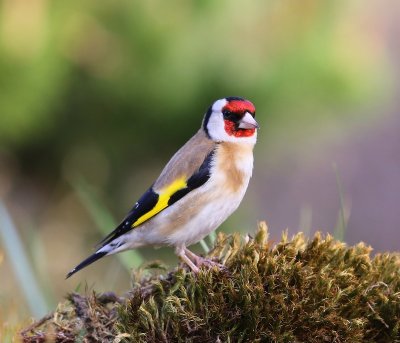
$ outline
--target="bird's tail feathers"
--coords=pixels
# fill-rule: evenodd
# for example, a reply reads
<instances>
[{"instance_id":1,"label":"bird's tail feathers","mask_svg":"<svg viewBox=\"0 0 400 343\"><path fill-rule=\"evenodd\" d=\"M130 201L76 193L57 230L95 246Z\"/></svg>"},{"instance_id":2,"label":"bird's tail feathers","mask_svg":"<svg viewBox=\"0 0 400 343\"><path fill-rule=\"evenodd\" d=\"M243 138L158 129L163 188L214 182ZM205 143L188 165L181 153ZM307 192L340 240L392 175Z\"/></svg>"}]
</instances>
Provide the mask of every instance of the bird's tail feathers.
<instances>
[{"instance_id":1,"label":"bird's tail feathers","mask_svg":"<svg viewBox=\"0 0 400 343\"><path fill-rule=\"evenodd\" d=\"M66 275L66 279L67 279L80 270L91 264L104 256L108 254L108 252L103 250L103 251L98 250L98 251L93 254L84 260L80 263L74 268Z\"/></svg>"}]
</instances>

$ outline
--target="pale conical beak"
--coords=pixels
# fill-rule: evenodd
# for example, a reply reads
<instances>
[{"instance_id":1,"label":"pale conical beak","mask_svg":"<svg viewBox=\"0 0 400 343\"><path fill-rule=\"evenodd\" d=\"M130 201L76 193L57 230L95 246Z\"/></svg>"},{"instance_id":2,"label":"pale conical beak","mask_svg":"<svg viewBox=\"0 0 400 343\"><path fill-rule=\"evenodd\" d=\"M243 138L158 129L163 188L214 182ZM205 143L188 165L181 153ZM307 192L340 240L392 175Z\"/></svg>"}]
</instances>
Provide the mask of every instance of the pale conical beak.
<instances>
[{"instance_id":1,"label":"pale conical beak","mask_svg":"<svg viewBox=\"0 0 400 343\"><path fill-rule=\"evenodd\" d=\"M259 126L255 119L253 117L248 111L245 115L239 122L238 128L243 129L254 129L259 128Z\"/></svg>"}]
</instances>

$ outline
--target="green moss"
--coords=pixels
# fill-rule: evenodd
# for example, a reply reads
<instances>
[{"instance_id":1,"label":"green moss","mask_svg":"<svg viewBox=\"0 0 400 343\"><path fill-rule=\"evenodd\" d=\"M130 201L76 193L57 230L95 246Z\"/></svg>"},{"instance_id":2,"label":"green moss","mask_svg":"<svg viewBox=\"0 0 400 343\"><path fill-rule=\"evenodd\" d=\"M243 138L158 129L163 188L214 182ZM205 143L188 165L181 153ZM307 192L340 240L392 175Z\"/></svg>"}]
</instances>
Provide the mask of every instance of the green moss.
<instances>
[{"instance_id":1,"label":"green moss","mask_svg":"<svg viewBox=\"0 0 400 343\"><path fill-rule=\"evenodd\" d=\"M261 223L255 239L243 239L237 235L227 236L219 234L215 247L208 257L222 262L227 269L202 269L197 276L180 267L166 275L143 279L123 300L111 295L99 295L93 294L86 296L72 295L69 302L63 305L69 309L70 315L61 326L55 323L56 314L62 313L62 308L57 310L52 318L23 332L26 342L50 333L57 341L58 335L67 333L72 338L99 339L103 341L164 342L373 342L389 342L400 341L400 259L398 254L380 254L370 258L371 249L361 243L353 247L348 247L329 236L323 237L319 234L307 242L300 233L288 241L285 233L276 246L268 242L266 225Z\"/></svg>"}]
</instances>

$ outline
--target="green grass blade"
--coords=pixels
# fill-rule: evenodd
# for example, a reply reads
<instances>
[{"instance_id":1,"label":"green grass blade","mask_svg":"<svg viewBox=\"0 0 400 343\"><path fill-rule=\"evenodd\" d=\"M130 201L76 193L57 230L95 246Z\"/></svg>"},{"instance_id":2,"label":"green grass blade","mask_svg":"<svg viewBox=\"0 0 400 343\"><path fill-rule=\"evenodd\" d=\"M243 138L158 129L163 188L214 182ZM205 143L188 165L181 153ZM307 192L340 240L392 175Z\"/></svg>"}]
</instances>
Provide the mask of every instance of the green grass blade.
<instances>
[{"instance_id":1,"label":"green grass blade","mask_svg":"<svg viewBox=\"0 0 400 343\"><path fill-rule=\"evenodd\" d=\"M300 211L299 230L303 232L306 237L309 237L311 232L312 224L312 209L310 205L306 204L301 207Z\"/></svg>"},{"instance_id":2,"label":"green grass blade","mask_svg":"<svg viewBox=\"0 0 400 343\"><path fill-rule=\"evenodd\" d=\"M213 247L217 237L217 235L215 231L212 231L208 236L209 241L211 246Z\"/></svg>"},{"instance_id":3,"label":"green grass blade","mask_svg":"<svg viewBox=\"0 0 400 343\"><path fill-rule=\"evenodd\" d=\"M344 241L347 228L347 220L344 195L342 184L338 169L336 164L334 162L333 166L335 173L336 177L336 181L339 195L340 207L340 211L337 225L336 226L334 232L334 237L340 241Z\"/></svg>"},{"instance_id":4,"label":"green grass blade","mask_svg":"<svg viewBox=\"0 0 400 343\"><path fill-rule=\"evenodd\" d=\"M42 317L49 311L49 307L45 299L46 299L38 283L21 240L12 219L3 203L0 200L0 235L4 243L5 250L8 256L19 285L21 288L32 315L36 317Z\"/></svg>"},{"instance_id":5,"label":"green grass blade","mask_svg":"<svg viewBox=\"0 0 400 343\"><path fill-rule=\"evenodd\" d=\"M109 234L111 230L117 226L117 223L106 207L101 203L94 190L87 182L82 179L79 179L72 182L72 186L82 203L93 219L97 227L103 235ZM132 267L139 267L144 261L142 255L138 252L134 250L129 250L131 251L116 255L124 267L129 271L130 271Z\"/></svg>"},{"instance_id":6,"label":"green grass blade","mask_svg":"<svg viewBox=\"0 0 400 343\"><path fill-rule=\"evenodd\" d=\"M206 254L208 253L210 249L209 248L207 244L203 238L202 240L199 241L201 242L199 242L202 248Z\"/></svg>"}]
</instances>

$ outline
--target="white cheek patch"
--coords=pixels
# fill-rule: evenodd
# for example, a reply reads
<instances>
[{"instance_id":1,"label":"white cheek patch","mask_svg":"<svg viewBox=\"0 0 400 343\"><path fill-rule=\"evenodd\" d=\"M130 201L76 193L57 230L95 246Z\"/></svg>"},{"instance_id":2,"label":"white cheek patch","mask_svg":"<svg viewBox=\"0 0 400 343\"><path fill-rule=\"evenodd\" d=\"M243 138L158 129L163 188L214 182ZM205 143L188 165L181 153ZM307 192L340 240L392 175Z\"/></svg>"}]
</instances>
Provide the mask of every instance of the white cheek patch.
<instances>
[{"instance_id":1,"label":"white cheek patch","mask_svg":"<svg viewBox=\"0 0 400 343\"><path fill-rule=\"evenodd\" d=\"M222 109L227 105L228 101L224 99L216 100L212 107L212 111L214 112L218 112L222 113Z\"/></svg>"},{"instance_id":2,"label":"white cheek patch","mask_svg":"<svg viewBox=\"0 0 400 343\"><path fill-rule=\"evenodd\" d=\"M223 116L221 112L215 112L213 111L209 119L209 121L207 126L210 137L215 141L226 141L229 137L229 136L226 132L224 126L224 121Z\"/></svg>"}]
</instances>

